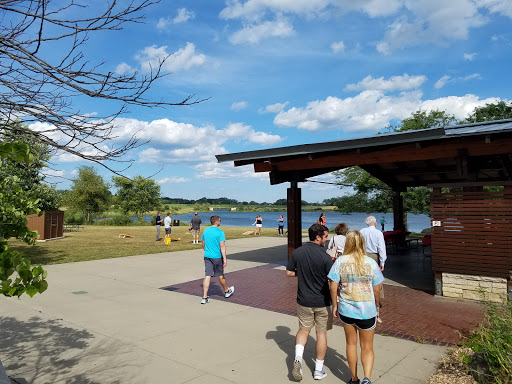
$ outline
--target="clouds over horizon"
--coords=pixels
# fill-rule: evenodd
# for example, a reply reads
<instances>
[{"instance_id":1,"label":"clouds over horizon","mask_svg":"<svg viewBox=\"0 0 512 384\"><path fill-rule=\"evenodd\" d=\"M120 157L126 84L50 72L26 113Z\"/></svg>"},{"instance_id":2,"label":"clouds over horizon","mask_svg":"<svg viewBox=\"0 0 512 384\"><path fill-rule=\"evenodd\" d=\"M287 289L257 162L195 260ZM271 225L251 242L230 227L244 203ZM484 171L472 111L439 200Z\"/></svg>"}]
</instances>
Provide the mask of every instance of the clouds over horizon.
<instances>
[{"instance_id":1,"label":"clouds over horizon","mask_svg":"<svg viewBox=\"0 0 512 384\"><path fill-rule=\"evenodd\" d=\"M361 0L356 2L348 0L275 0L271 2L267 0L229 0L218 16L225 20L240 20L242 28L233 33L229 39L233 44L248 43L255 44L266 38L291 36L295 31L291 19L299 17L305 20L335 17L353 12L359 12L371 18L390 18L385 33L375 45L378 52L388 55L395 50L427 44L442 44L467 39L471 29L481 27L490 21L486 14L497 14L512 18L512 3L508 0L453 0L449 2L441 0ZM344 51L344 42L335 42L330 46L334 53Z\"/></svg>"},{"instance_id":2,"label":"clouds over horizon","mask_svg":"<svg viewBox=\"0 0 512 384\"><path fill-rule=\"evenodd\" d=\"M465 119L475 108L499 101L499 98L491 98L481 99L475 95L441 97L433 100L423 100L423 92L419 88L428 79L424 76L410 76L406 74L402 76L394 76L387 80L383 78L375 79L370 75L356 84L348 84L346 90L361 90L356 96L343 99L335 96L329 96L324 100L309 101L305 107L293 107L287 110L280 111L274 118L274 124L279 127L293 127L311 132L325 130L342 130L349 133L359 132L364 133L376 132L384 128L394 120L403 120L419 109L429 111L438 109L445 110L459 119ZM442 86L450 79L446 77L439 80L435 86ZM460 79L467 80L478 77L477 73ZM401 91L397 93L393 91Z\"/></svg>"}]
</instances>

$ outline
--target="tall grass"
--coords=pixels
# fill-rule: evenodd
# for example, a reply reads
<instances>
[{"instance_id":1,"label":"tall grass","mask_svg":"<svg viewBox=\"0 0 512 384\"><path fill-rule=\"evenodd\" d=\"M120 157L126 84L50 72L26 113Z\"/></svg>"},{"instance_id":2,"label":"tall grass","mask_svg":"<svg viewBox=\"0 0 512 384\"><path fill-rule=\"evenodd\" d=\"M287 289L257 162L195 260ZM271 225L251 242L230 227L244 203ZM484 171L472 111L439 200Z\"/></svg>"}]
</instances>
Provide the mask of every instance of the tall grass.
<instances>
[{"instance_id":1,"label":"tall grass","mask_svg":"<svg viewBox=\"0 0 512 384\"><path fill-rule=\"evenodd\" d=\"M469 347L474 353L471 355L467 354L462 357L463 361L467 364L467 369L479 383L492 384L512 384L512 302L498 303L485 301L485 317L483 322L464 343L464 346Z\"/></svg>"}]
</instances>

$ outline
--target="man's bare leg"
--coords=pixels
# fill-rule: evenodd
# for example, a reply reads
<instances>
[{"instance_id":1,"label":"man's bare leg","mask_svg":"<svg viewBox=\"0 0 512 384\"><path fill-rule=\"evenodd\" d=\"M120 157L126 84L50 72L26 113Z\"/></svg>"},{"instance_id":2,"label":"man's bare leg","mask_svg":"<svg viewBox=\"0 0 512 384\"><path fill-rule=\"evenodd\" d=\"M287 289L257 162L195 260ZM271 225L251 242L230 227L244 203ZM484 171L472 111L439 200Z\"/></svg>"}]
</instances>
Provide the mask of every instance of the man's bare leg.
<instances>
[{"instance_id":1,"label":"man's bare leg","mask_svg":"<svg viewBox=\"0 0 512 384\"><path fill-rule=\"evenodd\" d=\"M203 281L203 298L207 298L210 283L211 279L211 277L206 275Z\"/></svg>"},{"instance_id":2,"label":"man's bare leg","mask_svg":"<svg viewBox=\"0 0 512 384\"><path fill-rule=\"evenodd\" d=\"M221 285L223 289L223 292L227 292L228 290L228 289L225 277L223 276L219 276L219 282Z\"/></svg>"}]
</instances>

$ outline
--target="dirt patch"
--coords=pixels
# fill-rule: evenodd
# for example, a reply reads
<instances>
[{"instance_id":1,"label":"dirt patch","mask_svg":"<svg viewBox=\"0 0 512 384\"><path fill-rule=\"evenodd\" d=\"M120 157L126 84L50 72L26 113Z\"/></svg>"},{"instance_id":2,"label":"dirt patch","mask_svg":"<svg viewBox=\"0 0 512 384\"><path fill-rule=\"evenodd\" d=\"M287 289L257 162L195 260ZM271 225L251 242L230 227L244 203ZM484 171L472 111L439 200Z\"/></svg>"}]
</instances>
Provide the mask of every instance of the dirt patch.
<instances>
[{"instance_id":1,"label":"dirt patch","mask_svg":"<svg viewBox=\"0 0 512 384\"><path fill-rule=\"evenodd\" d=\"M435 374L431 376L427 383L428 384L478 384L471 375L467 373L464 364L461 359L462 355L465 354L472 355L473 351L469 348L455 347L449 350L446 356L443 357L439 363L439 367Z\"/></svg>"}]
</instances>

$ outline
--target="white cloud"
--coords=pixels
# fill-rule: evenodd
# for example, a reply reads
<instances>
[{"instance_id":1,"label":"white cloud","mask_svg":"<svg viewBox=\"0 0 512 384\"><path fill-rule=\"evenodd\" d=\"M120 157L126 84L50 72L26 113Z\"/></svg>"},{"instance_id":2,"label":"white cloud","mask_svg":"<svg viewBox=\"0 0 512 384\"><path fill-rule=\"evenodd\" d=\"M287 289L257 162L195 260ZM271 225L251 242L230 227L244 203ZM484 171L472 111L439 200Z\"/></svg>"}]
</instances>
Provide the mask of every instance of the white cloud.
<instances>
[{"instance_id":1,"label":"white cloud","mask_svg":"<svg viewBox=\"0 0 512 384\"><path fill-rule=\"evenodd\" d=\"M277 103L269 105L268 105L263 109L261 109L257 112L262 113L278 113L282 111L286 106L289 102L288 101L284 103Z\"/></svg>"},{"instance_id":2,"label":"white cloud","mask_svg":"<svg viewBox=\"0 0 512 384\"><path fill-rule=\"evenodd\" d=\"M465 81L476 79L481 79L481 78L480 74L474 73L475 74L468 75L463 78L464 82Z\"/></svg>"},{"instance_id":3,"label":"white cloud","mask_svg":"<svg viewBox=\"0 0 512 384\"><path fill-rule=\"evenodd\" d=\"M195 16L194 12L192 11L190 11L185 8L179 8L177 16L173 19L173 23L175 24L182 23L194 18Z\"/></svg>"},{"instance_id":4,"label":"white cloud","mask_svg":"<svg viewBox=\"0 0 512 384\"><path fill-rule=\"evenodd\" d=\"M376 89L367 89L362 85L357 87L365 89L355 96L342 99L330 95L324 100L317 100L309 102L305 107L295 107L281 111L274 117L274 124L280 127L295 127L301 130L313 131L336 130L343 130L347 132L357 132L362 134L381 130L394 120L403 120L419 109L430 111L435 109L444 110L460 119L466 118L476 107L499 101L496 97L481 100L475 95L456 96L441 98L433 100L422 100L423 94L420 89L404 91L396 95L386 94L400 88L397 83L406 88L412 83L400 81L393 83L379 81L375 82L370 78L368 82L362 82L357 84L372 84ZM435 84L441 86L443 82L469 80L477 77L474 75L452 79L445 75Z\"/></svg>"},{"instance_id":5,"label":"white cloud","mask_svg":"<svg viewBox=\"0 0 512 384\"><path fill-rule=\"evenodd\" d=\"M488 8L491 13L498 13L512 18L512 2L509 0L475 0L479 7L484 7Z\"/></svg>"},{"instance_id":6,"label":"white cloud","mask_svg":"<svg viewBox=\"0 0 512 384\"><path fill-rule=\"evenodd\" d=\"M349 0L249 0L245 1L235 0L229 0L226 7L220 12L220 17L224 19L234 19L257 20L263 18L267 13L278 14L292 14L310 18L317 16L328 16L335 9L340 12L361 11L368 14L371 17L385 16L394 13L400 8L402 0L359 0L357 1Z\"/></svg>"},{"instance_id":7,"label":"white cloud","mask_svg":"<svg viewBox=\"0 0 512 384\"><path fill-rule=\"evenodd\" d=\"M264 132L258 132L252 129L250 125L245 125L242 123L232 123L225 129L221 131L221 135L234 140L247 139L249 142L267 146L275 144L283 140L280 136L268 134Z\"/></svg>"},{"instance_id":8,"label":"white cloud","mask_svg":"<svg viewBox=\"0 0 512 384\"><path fill-rule=\"evenodd\" d=\"M179 177L168 177L164 178L157 180L157 183L161 185L163 184L172 183L185 183L190 181L190 179L183 178Z\"/></svg>"},{"instance_id":9,"label":"white cloud","mask_svg":"<svg viewBox=\"0 0 512 384\"><path fill-rule=\"evenodd\" d=\"M450 76L446 75L443 75L434 85L434 87L437 89L443 88L450 79Z\"/></svg>"},{"instance_id":10,"label":"white cloud","mask_svg":"<svg viewBox=\"0 0 512 384\"><path fill-rule=\"evenodd\" d=\"M393 76L388 80L386 80L382 77L374 79L371 75L366 76L364 79L356 84L348 84L344 89L348 91L371 90L387 91L386 92L397 90L408 90L420 88L423 83L427 80L426 76L421 75L419 76L410 76L407 74L400 76Z\"/></svg>"},{"instance_id":11,"label":"white cloud","mask_svg":"<svg viewBox=\"0 0 512 384\"><path fill-rule=\"evenodd\" d=\"M272 37L285 37L292 36L295 32L291 23L286 20L277 20L275 21L267 21L260 24L253 24L245 26L244 28L234 33L229 39L232 44L241 44L246 43L255 44L264 39Z\"/></svg>"},{"instance_id":12,"label":"white cloud","mask_svg":"<svg viewBox=\"0 0 512 384\"><path fill-rule=\"evenodd\" d=\"M448 75L445 75L438 80L434 85L435 89L439 89L443 87L448 83L454 83L459 82L468 81L476 79L481 79L480 75L476 73L469 75L466 76L453 78Z\"/></svg>"},{"instance_id":13,"label":"white cloud","mask_svg":"<svg viewBox=\"0 0 512 384\"><path fill-rule=\"evenodd\" d=\"M476 55L476 53L464 53L463 58L464 56L464 60L471 61L473 61Z\"/></svg>"},{"instance_id":14,"label":"white cloud","mask_svg":"<svg viewBox=\"0 0 512 384\"><path fill-rule=\"evenodd\" d=\"M208 178L222 178L229 179L252 178L266 180L268 180L268 173L264 172L256 173L251 165L246 166L234 167L232 163L228 162L224 163L217 163L215 160L207 163L201 164L194 167L197 172L196 177L201 179Z\"/></svg>"},{"instance_id":15,"label":"white cloud","mask_svg":"<svg viewBox=\"0 0 512 384\"><path fill-rule=\"evenodd\" d=\"M182 8L178 9L177 14L174 18L170 17L164 18L160 18L157 24L157 29L161 30L165 29L170 26L168 25L182 23L192 19L195 17L195 13L192 11L190 11L185 8Z\"/></svg>"},{"instance_id":16,"label":"white cloud","mask_svg":"<svg viewBox=\"0 0 512 384\"><path fill-rule=\"evenodd\" d=\"M443 0L405 0L404 5L411 14L411 20L406 16L399 17L390 25L383 39L377 45L377 49L380 53L388 54L397 49L431 43L442 43L467 39L470 29L482 26L488 21L479 11L476 3L472 0L454 0L447 2Z\"/></svg>"},{"instance_id":17,"label":"white cloud","mask_svg":"<svg viewBox=\"0 0 512 384\"><path fill-rule=\"evenodd\" d=\"M248 104L247 102L243 101L239 102L234 102L231 106L231 110L238 111L242 110L243 109L247 108Z\"/></svg>"},{"instance_id":18,"label":"white cloud","mask_svg":"<svg viewBox=\"0 0 512 384\"><path fill-rule=\"evenodd\" d=\"M468 94L460 97L456 96L452 96L430 100L423 101L420 106L421 109L428 112L434 110L446 110L449 114L453 114L458 119L465 119L477 107L481 107L490 104L499 102L500 98L493 98L481 99L477 96L472 94Z\"/></svg>"},{"instance_id":19,"label":"white cloud","mask_svg":"<svg viewBox=\"0 0 512 384\"><path fill-rule=\"evenodd\" d=\"M128 73L132 73L136 71L131 67L131 66L124 62L116 66L115 73L119 75L124 75Z\"/></svg>"},{"instance_id":20,"label":"white cloud","mask_svg":"<svg viewBox=\"0 0 512 384\"><path fill-rule=\"evenodd\" d=\"M135 56L136 60L140 63L141 67L144 71L149 71L153 68L157 68L159 64L162 60L166 59L163 65L163 69L166 71L175 73L183 70L187 70L193 67L204 65L207 60L205 54L197 54L193 43L188 42L185 47L178 50L171 54L167 52L167 46L158 47L154 45L149 47L146 47Z\"/></svg>"},{"instance_id":21,"label":"white cloud","mask_svg":"<svg viewBox=\"0 0 512 384\"><path fill-rule=\"evenodd\" d=\"M342 52L345 50L345 45L343 41L337 41L339 42L334 42L331 44L331 48L333 52L333 53L337 53Z\"/></svg>"}]
</instances>

